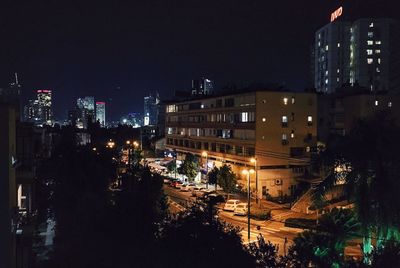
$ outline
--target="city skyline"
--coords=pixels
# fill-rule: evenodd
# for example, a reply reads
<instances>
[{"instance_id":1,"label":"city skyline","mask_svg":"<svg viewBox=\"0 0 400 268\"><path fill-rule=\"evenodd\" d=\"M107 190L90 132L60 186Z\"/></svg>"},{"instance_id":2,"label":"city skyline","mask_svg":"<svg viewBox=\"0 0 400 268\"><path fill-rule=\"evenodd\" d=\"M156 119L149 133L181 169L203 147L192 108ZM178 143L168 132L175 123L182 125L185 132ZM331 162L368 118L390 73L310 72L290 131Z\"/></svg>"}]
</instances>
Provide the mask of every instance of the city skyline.
<instances>
[{"instance_id":1,"label":"city skyline","mask_svg":"<svg viewBox=\"0 0 400 268\"><path fill-rule=\"evenodd\" d=\"M241 86L255 82L265 83L274 82L299 91L312 84L312 79L308 69L310 58L309 52L316 30L329 22L333 11L343 4L340 0L323 3L312 1L305 3L284 1L279 3L255 2L245 4L235 1L214 3L205 1L200 5L169 6L159 3L130 3L125 6L113 6L84 4L59 6L26 4L19 6L8 6L0 18L5 21L4 36L8 37L0 46L3 60L0 64L0 80L3 86L10 80L14 72L19 72L25 100L31 99L35 88L52 88L54 93L55 118L64 117L69 106L77 96L92 95L107 102L109 118L117 119L121 114L142 111L142 98L150 91L158 91L162 100L169 96L176 90L190 90L190 81L197 77L205 76L215 81L217 89L232 82ZM370 13L374 16L399 18L392 2L353 1L351 6L343 5L343 15L359 13L361 18ZM18 35L28 38L30 43L19 42ZM119 15L106 21L108 12ZM128 10L135 10L137 16L131 16ZM77 18L71 23L70 16Z\"/></svg>"}]
</instances>

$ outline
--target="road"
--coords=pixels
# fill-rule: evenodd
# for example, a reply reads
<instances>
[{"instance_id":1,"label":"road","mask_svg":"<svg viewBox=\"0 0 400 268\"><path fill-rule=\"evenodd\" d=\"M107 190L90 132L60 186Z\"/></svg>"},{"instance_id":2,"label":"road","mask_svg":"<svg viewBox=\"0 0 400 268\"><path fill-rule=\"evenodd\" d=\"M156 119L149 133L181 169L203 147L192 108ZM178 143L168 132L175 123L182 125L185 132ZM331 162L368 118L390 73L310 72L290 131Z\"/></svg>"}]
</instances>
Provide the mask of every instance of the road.
<instances>
[{"instance_id":1,"label":"road","mask_svg":"<svg viewBox=\"0 0 400 268\"><path fill-rule=\"evenodd\" d=\"M285 227L283 222L274 220L270 221L261 221L251 220L250 229L250 242L256 241L259 234L262 234L265 239L278 246L278 252L280 255L284 255L286 250L293 242L294 237L299 233L303 231L301 229ZM166 185L164 188L165 193L170 197L170 212L175 213L181 211L192 202L196 201L196 198L191 196L191 192L182 192ZM236 216L231 212L224 211L221 209L218 214L219 219L234 226L236 226L242 229L241 234L243 239L243 243L246 244L249 242L247 238L248 234L247 232L248 228L247 222L247 218L242 216ZM257 230L257 226L260 226L260 230ZM287 243L285 245L285 238L287 239ZM282 211L282 213L286 213L286 211Z\"/></svg>"}]
</instances>

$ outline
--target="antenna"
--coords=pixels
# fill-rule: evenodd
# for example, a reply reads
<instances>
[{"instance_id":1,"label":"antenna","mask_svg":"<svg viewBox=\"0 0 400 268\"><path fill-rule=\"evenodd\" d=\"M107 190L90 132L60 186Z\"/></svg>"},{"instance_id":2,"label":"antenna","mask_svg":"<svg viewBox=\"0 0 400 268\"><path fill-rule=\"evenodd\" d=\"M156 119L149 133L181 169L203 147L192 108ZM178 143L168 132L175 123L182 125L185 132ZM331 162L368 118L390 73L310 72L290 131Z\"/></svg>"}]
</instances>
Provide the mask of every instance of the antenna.
<instances>
[{"instance_id":1,"label":"antenna","mask_svg":"<svg viewBox=\"0 0 400 268\"><path fill-rule=\"evenodd\" d=\"M18 75L16 71L15 74L15 84L18 85L19 84L18 81Z\"/></svg>"}]
</instances>

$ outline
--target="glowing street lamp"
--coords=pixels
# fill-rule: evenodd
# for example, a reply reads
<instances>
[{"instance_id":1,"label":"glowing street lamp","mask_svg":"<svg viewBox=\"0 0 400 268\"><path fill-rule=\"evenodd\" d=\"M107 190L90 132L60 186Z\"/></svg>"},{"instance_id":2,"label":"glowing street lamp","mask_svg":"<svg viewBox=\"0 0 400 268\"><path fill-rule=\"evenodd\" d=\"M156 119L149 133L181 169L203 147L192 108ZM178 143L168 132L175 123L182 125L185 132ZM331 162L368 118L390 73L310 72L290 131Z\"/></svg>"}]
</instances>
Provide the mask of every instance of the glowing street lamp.
<instances>
[{"instance_id":1,"label":"glowing street lamp","mask_svg":"<svg viewBox=\"0 0 400 268\"><path fill-rule=\"evenodd\" d=\"M247 176L248 192L248 208L247 212L248 224L248 240L250 243L250 174L253 174L255 172L254 169L247 170L249 169L244 169L242 172L242 174Z\"/></svg>"},{"instance_id":2,"label":"glowing street lamp","mask_svg":"<svg viewBox=\"0 0 400 268\"><path fill-rule=\"evenodd\" d=\"M202 157L205 157L206 159L206 187L208 190L208 176L207 178L208 172L208 155L206 151L203 151L202 153Z\"/></svg>"},{"instance_id":3,"label":"glowing street lamp","mask_svg":"<svg viewBox=\"0 0 400 268\"><path fill-rule=\"evenodd\" d=\"M136 149L139 145L140 144L136 141L135 142L134 140L133 145Z\"/></svg>"},{"instance_id":4,"label":"glowing street lamp","mask_svg":"<svg viewBox=\"0 0 400 268\"><path fill-rule=\"evenodd\" d=\"M257 160L255 157L250 159L250 162L254 164L255 176L256 193L256 204L260 203L259 202L258 184L258 179L257 164Z\"/></svg>"},{"instance_id":5,"label":"glowing street lamp","mask_svg":"<svg viewBox=\"0 0 400 268\"><path fill-rule=\"evenodd\" d=\"M115 142L110 139L107 143L107 147L109 148L113 148L115 146Z\"/></svg>"}]
</instances>

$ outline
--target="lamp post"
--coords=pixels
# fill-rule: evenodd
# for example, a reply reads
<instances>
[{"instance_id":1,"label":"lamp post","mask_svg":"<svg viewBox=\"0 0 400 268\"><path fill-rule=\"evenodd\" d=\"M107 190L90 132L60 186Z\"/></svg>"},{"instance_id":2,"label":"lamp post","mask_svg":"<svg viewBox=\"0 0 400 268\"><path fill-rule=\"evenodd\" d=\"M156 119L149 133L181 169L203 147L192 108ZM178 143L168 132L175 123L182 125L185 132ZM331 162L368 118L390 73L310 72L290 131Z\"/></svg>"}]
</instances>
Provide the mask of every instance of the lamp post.
<instances>
[{"instance_id":1,"label":"lamp post","mask_svg":"<svg viewBox=\"0 0 400 268\"><path fill-rule=\"evenodd\" d=\"M206 151L203 151L202 154L202 156L206 158L206 189L208 189L208 176L207 178L208 172L208 155Z\"/></svg>"},{"instance_id":2,"label":"lamp post","mask_svg":"<svg viewBox=\"0 0 400 268\"><path fill-rule=\"evenodd\" d=\"M247 195L248 201L248 208L247 212L248 224L248 242L250 242L250 197L251 199L250 192L250 174L255 172L254 171L253 169L247 170L249 169L244 169L241 173L247 176L248 192L248 197Z\"/></svg>"},{"instance_id":3,"label":"lamp post","mask_svg":"<svg viewBox=\"0 0 400 268\"><path fill-rule=\"evenodd\" d=\"M251 158L250 161L252 163L254 163L255 177L256 193L256 204L259 204L259 200L258 185L258 176L257 163L257 159L255 158Z\"/></svg>"},{"instance_id":4,"label":"lamp post","mask_svg":"<svg viewBox=\"0 0 400 268\"><path fill-rule=\"evenodd\" d=\"M127 140L126 143L128 147L128 169L132 168L131 167L131 152L132 154L131 149L131 144L130 140Z\"/></svg>"}]
</instances>

